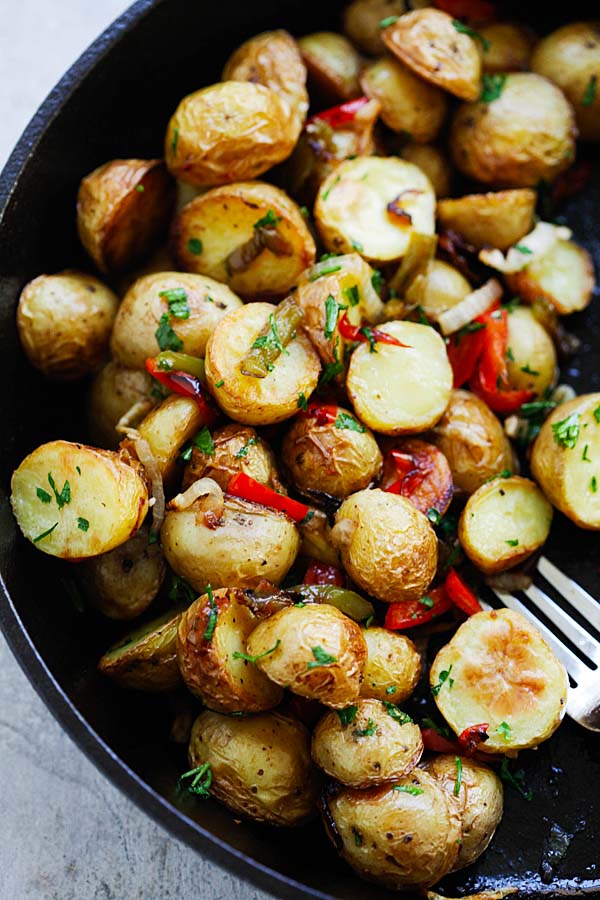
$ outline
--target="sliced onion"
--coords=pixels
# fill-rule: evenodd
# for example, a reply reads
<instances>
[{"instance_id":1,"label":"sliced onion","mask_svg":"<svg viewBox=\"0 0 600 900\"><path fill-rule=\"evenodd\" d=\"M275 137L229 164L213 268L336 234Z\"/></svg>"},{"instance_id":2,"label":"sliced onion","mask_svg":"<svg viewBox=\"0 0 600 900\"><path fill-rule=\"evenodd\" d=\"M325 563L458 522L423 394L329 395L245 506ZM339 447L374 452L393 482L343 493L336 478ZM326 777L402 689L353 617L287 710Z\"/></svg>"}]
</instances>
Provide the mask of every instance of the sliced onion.
<instances>
[{"instance_id":1,"label":"sliced onion","mask_svg":"<svg viewBox=\"0 0 600 900\"><path fill-rule=\"evenodd\" d=\"M224 512L224 498L223 491L214 479L206 477L193 482L184 492L177 495L169 502L168 508L173 510L182 511L188 509L195 503L196 509L204 513L205 524L209 527L216 527L222 520ZM203 503L197 503L200 499Z\"/></svg>"},{"instance_id":2,"label":"sliced onion","mask_svg":"<svg viewBox=\"0 0 600 900\"><path fill-rule=\"evenodd\" d=\"M437 316L437 321L444 335L449 335L459 330L487 311L502 296L503 290L499 281L493 278L488 280L484 285L469 294L456 305Z\"/></svg>"},{"instance_id":3,"label":"sliced onion","mask_svg":"<svg viewBox=\"0 0 600 900\"><path fill-rule=\"evenodd\" d=\"M510 248L505 255L499 249L482 249L479 253L479 260L505 274L510 274L518 272L524 269L535 259L546 254L558 240L569 240L572 235L571 230L565 226L557 226L547 222L539 222L531 232Z\"/></svg>"},{"instance_id":4,"label":"sliced onion","mask_svg":"<svg viewBox=\"0 0 600 900\"><path fill-rule=\"evenodd\" d=\"M144 467L146 475L150 481L152 497L149 504L152 508L152 524L150 530L151 535L158 535L165 516L166 503L162 478L157 460L153 454L148 441L142 437L137 429L122 426L121 430L126 433L127 437L132 443L139 461Z\"/></svg>"},{"instance_id":5,"label":"sliced onion","mask_svg":"<svg viewBox=\"0 0 600 900\"><path fill-rule=\"evenodd\" d=\"M117 423L115 427L116 432L122 434L129 436L129 431L142 421L145 416L155 407L153 401L148 399L138 401L123 414Z\"/></svg>"}]
</instances>

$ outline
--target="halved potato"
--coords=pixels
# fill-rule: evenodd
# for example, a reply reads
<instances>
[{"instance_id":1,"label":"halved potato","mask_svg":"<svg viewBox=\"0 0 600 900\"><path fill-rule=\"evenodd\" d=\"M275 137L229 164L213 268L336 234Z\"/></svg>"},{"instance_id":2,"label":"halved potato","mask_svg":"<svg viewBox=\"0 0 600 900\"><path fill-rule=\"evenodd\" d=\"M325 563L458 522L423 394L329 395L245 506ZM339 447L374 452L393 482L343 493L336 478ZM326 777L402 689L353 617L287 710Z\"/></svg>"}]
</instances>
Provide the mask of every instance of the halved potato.
<instances>
[{"instance_id":1,"label":"halved potato","mask_svg":"<svg viewBox=\"0 0 600 900\"><path fill-rule=\"evenodd\" d=\"M344 501L336 514L336 523L332 532L334 543L339 547L344 567L352 579L369 594L388 603L397 601L418 599L425 594L435 574L437 563L437 540L428 519L405 498L376 489L360 491Z\"/></svg>"},{"instance_id":2,"label":"halved potato","mask_svg":"<svg viewBox=\"0 0 600 900\"><path fill-rule=\"evenodd\" d=\"M317 700L331 708L341 709L355 702L359 695L362 672L366 659L367 651L360 627L336 608L328 604L309 604L303 607L290 606L264 620L255 628L248 640L248 653L257 657L257 666L275 683L286 687L294 693ZM275 650L267 654L275 646Z\"/></svg>"},{"instance_id":3,"label":"halved potato","mask_svg":"<svg viewBox=\"0 0 600 900\"><path fill-rule=\"evenodd\" d=\"M136 404L147 404L148 411L155 403L151 393L152 388L151 377L146 370L128 368L115 361L110 361L100 371L92 383L87 401L87 415L89 431L93 440L103 447L109 449L116 449L123 436L116 431L116 426L122 417Z\"/></svg>"},{"instance_id":4,"label":"halved potato","mask_svg":"<svg viewBox=\"0 0 600 900\"><path fill-rule=\"evenodd\" d=\"M165 156L168 168L174 176L197 186L209 186L256 178L268 169L287 158L293 149L296 139L296 125L287 102L274 91L262 85L244 81L225 81L199 90L183 98L168 124L165 140Z\"/></svg>"},{"instance_id":5,"label":"halved potato","mask_svg":"<svg viewBox=\"0 0 600 900\"><path fill-rule=\"evenodd\" d=\"M212 432L212 448L205 450L193 445L191 459L184 472L183 489L187 488L196 480L207 477L215 480L225 492L231 478L239 472L243 472L261 483L282 493L286 492L280 480L275 457L265 440L259 436L253 428L236 424L230 424Z\"/></svg>"},{"instance_id":6,"label":"halved potato","mask_svg":"<svg viewBox=\"0 0 600 900\"><path fill-rule=\"evenodd\" d=\"M164 480L169 481L176 474L179 452L183 445L195 435L204 424L204 416L195 400L188 397L174 395L168 397L148 414L138 426L139 435L149 444L150 450L156 461L160 473Z\"/></svg>"},{"instance_id":7,"label":"halved potato","mask_svg":"<svg viewBox=\"0 0 600 900\"><path fill-rule=\"evenodd\" d=\"M389 57L382 58L366 66L361 75L361 86L365 94L381 104L381 117L385 124L395 132L408 133L413 141L425 143L436 138L442 126L448 107L447 94L415 75L412 70L396 59Z\"/></svg>"},{"instance_id":8,"label":"halved potato","mask_svg":"<svg viewBox=\"0 0 600 900\"><path fill-rule=\"evenodd\" d=\"M430 681L437 706L456 734L475 724L488 723L488 740L478 745L478 750L487 753L511 753L536 746L548 738L558 727L565 713L569 683L566 671L537 630L520 613L505 608L475 614L462 624L450 642L439 651L431 668Z\"/></svg>"},{"instance_id":9,"label":"halved potato","mask_svg":"<svg viewBox=\"0 0 600 900\"><path fill-rule=\"evenodd\" d=\"M454 488L451 471L447 460L441 451L434 445L422 440L409 438L405 440L385 442L386 455L381 487L384 491L394 487L394 492L408 498L419 511L425 514L433 507L442 517L452 501ZM408 464L399 470L391 451L401 453L401 462Z\"/></svg>"},{"instance_id":10,"label":"halved potato","mask_svg":"<svg viewBox=\"0 0 600 900\"><path fill-rule=\"evenodd\" d=\"M403 0L353 0L345 9L343 15L344 31L353 42L366 53L373 56L377 56L384 52L385 47L381 38L381 22L392 16L400 16L407 11L407 3Z\"/></svg>"},{"instance_id":11,"label":"halved potato","mask_svg":"<svg viewBox=\"0 0 600 900\"><path fill-rule=\"evenodd\" d=\"M436 145L410 143L402 149L402 157L416 165L427 175L438 199L448 196L451 191L452 172L447 157Z\"/></svg>"},{"instance_id":12,"label":"halved potato","mask_svg":"<svg viewBox=\"0 0 600 900\"><path fill-rule=\"evenodd\" d=\"M487 574L494 574L513 567L523 561L544 544L548 536L552 520L552 507L534 482L518 476L507 478L501 477L481 486L469 499L461 515L459 526L459 540L466 554L480 570Z\"/></svg>"},{"instance_id":13,"label":"halved potato","mask_svg":"<svg viewBox=\"0 0 600 900\"><path fill-rule=\"evenodd\" d=\"M349 253L354 249L370 261L390 262L401 258L407 250L413 230L425 235L433 235L435 228L435 197L432 186L424 172L413 164L398 158L361 157L342 162L321 185L315 207L315 219L323 241L328 250L338 253Z\"/></svg>"},{"instance_id":14,"label":"halved potato","mask_svg":"<svg viewBox=\"0 0 600 900\"><path fill-rule=\"evenodd\" d=\"M206 374L208 385L218 404L228 416L236 421L252 425L265 425L282 421L297 413L300 394L308 398L317 386L320 369L319 358L308 338L301 332L290 342L274 364L273 370L264 379L241 374L241 362L277 307L268 304L256 302L234 311L219 323L207 345L206 356Z\"/></svg>"},{"instance_id":15,"label":"halved potato","mask_svg":"<svg viewBox=\"0 0 600 900\"><path fill-rule=\"evenodd\" d=\"M481 59L476 46L471 37L456 28L451 16L439 9L425 8L407 13L385 28L382 33L383 42L390 51L422 78L464 100L475 100L479 95L481 87Z\"/></svg>"},{"instance_id":16,"label":"halved potato","mask_svg":"<svg viewBox=\"0 0 600 900\"><path fill-rule=\"evenodd\" d=\"M586 308L591 301L595 283L593 261L587 250L572 241L558 240L548 252L537 258L519 272L506 276L507 286L524 300L531 302L541 297L549 301L560 315L566 315Z\"/></svg>"},{"instance_id":17,"label":"halved potato","mask_svg":"<svg viewBox=\"0 0 600 900\"><path fill-rule=\"evenodd\" d=\"M512 390L533 390L538 397L544 396L548 388L554 387L558 371L556 351L551 337L529 308L518 306L508 314L508 337L507 362L509 383Z\"/></svg>"},{"instance_id":18,"label":"halved potato","mask_svg":"<svg viewBox=\"0 0 600 900\"><path fill-rule=\"evenodd\" d=\"M247 653L247 639L259 621L249 607L245 593L237 588L226 588L213 591L209 589L184 612L179 622L177 642L177 657L182 677L187 688L211 710L224 713L242 712L255 713L274 708L282 699L283 691L260 671L255 663L243 658Z\"/></svg>"},{"instance_id":19,"label":"halved potato","mask_svg":"<svg viewBox=\"0 0 600 900\"><path fill-rule=\"evenodd\" d=\"M421 305L424 315L435 319L444 312L461 302L473 289L468 280L455 268L442 260L434 259L427 266L424 272L418 275L408 286L405 293L406 300L411 304Z\"/></svg>"},{"instance_id":20,"label":"halved potato","mask_svg":"<svg viewBox=\"0 0 600 900\"><path fill-rule=\"evenodd\" d=\"M418 763L423 753L423 742L420 729L391 702L387 708L381 701L373 699L359 699L355 705L338 712L328 711L318 723L312 735L311 755L316 764L332 778L345 785L355 788L370 788L390 782L409 774Z\"/></svg>"},{"instance_id":21,"label":"halved potato","mask_svg":"<svg viewBox=\"0 0 600 900\"><path fill-rule=\"evenodd\" d=\"M443 414L450 400L453 376L443 339L434 328L409 321L393 321L380 326L380 330L392 336L408 346L402 347L378 343L373 353L367 344L360 345L352 354L347 379L348 394L359 418L375 431L392 435L418 433L435 425Z\"/></svg>"},{"instance_id":22,"label":"halved potato","mask_svg":"<svg viewBox=\"0 0 600 900\"><path fill-rule=\"evenodd\" d=\"M368 655L360 691L361 697L372 698L395 704L400 704L410 697L417 685L421 672L421 658L413 642L405 635L380 627L372 626L363 630L363 636L367 645Z\"/></svg>"},{"instance_id":23,"label":"halved potato","mask_svg":"<svg viewBox=\"0 0 600 900\"><path fill-rule=\"evenodd\" d=\"M600 392L580 396L557 407L545 421L533 448L531 460L532 473L549 500L562 512L582 528L600 530Z\"/></svg>"},{"instance_id":24,"label":"halved potato","mask_svg":"<svg viewBox=\"0 0 600 900\"><path fill-rule=\"evenodd\" d=\"M99 671L116 681L123 688L153 692L174 690L182 683L176 653L177 632L182 610L170 610L158 618L141 626L117 642L103 655L98 664Z\"/></svg>"},{"instance_id":25,"label":"halved potato","mask_svg":"<svg viewBox=\"0 0 600 900\"><path fill-rule=\"evenodd\" d=\"M119 272L134 265L156 247L162 235L166 232L175 201L175 186L162 160L119 159L103 164L81 180L77 200L77 225L79 237L85 249L101 271L107 273Z\"/></svg>"},{"instance_id":26,"label":"halved potato","mask_svg":"<svg viewBox=\"0 0 600 900\"><path fill-rule=\"evenodd\" d=\"M488 73L503 73L529 69L532 50L534 43L534 37L531 31L524 26L512 22L498 21L478 26L477 31L482 40L478 44L482 58L483 72Z\"/></svg>"},{"instance_id":27,"label":"halved potato","mask_svg":"<svg viewBox=\"0 0 600 900\"><path fill-rule=\"evenodd\" d=\"M535 191L524 188L518 189L467 195L454 199L448 198L438 202L436 212L439 223L442 228L456 231L477 248L492 247L505 251L532 230L537 196Z\"/></svg>"},{"instance_id":28,"label":"halved potato","mask_svg":"<svg viewBox=\"0 0 600 900\"><path fill-rule=\"evenodd\" d=\"M333 103L347 101L359 96L361 91L358 77L362 61L359 54L345 36L335 32L321 31L301 37L297 42L308 72L309 85L324 101Z\"/></svg>"},{"instance_id":29,"label":"halved potato","mask_svg":"<svg viewBox=\"0 0 600 900\"><path fill-rule=\"evenodd\" d=\"M213 189L196 198L181 211L174 224L171 237L174 255L182 268L228 283L232 291L253 299L285 295L296 282L299 276L315 259L314 240L297 205L279 188L261 181L233 184Z\"/></svg>"},{"instance_id":30,"label":"halved potato","mask_svg":"<svg viewBox=\"0 0 600 900\"><path fill-rule=\"evenodd\" d=\"M148 512L148 491L141 467L126 452L116 453L58 439L42 445L27 456L13 473L11 485L11 501L13 512L24 535L45 553L65 559L76 560L105 553L125 542L138 530Z\"/></svg>"}]
</instances>

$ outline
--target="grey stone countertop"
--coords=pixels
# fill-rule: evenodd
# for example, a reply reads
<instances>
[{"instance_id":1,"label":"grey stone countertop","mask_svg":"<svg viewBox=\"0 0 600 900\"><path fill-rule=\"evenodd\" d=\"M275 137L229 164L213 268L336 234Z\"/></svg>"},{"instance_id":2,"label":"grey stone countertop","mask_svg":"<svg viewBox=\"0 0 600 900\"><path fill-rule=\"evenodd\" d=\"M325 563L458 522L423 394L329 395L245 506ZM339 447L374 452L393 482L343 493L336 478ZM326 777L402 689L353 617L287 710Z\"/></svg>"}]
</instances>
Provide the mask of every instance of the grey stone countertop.
<instances>
[{"instance_id":1,"label":"grey stone countertop","mask_svg":"<svg viewBox=\"0 0 600 900\"><path fill-rule=\"evenodd\" d=\"M211 863L169 836L118 791L94 767L64 733L33 690L0 635L0 900L172 900L267 900L268 896ZM76 0L19 0L15 3L0 0L2 26L0 30L0 119L0 169L34 111L67 68L92 40L128 5L122 0L102 0L94 4Z\"/></svg>"}]
</instances>

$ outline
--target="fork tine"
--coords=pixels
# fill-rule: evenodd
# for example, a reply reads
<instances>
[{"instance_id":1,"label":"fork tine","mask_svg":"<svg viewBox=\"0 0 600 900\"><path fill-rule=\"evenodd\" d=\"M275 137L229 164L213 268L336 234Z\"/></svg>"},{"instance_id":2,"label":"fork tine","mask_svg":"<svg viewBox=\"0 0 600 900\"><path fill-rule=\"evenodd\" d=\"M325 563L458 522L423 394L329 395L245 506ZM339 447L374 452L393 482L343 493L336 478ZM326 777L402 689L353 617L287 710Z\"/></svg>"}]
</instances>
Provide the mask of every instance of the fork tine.
<instances>
[{"instance_id":1,"label":"fork tine","mask_svg":"<svg viewBox=\"0 0 600 900\"><path fill-rule=\"evenodd\" d=\"M548 581L552 585L559 591L561 595L600 632L600 604L586 591L575 582L567 576L545 557L541 557L538 563L538 570Z\"/></svg>"},{"instance_id":2,"label":"fork tine","mask_svg":"<svg viewBox=\"0 0 600 900\"><path fill-rule=\"evenodd\" d=\"M581 652L596 664L600 664L600 644L593 638L573 619L545 593L536 586L532 586L524 591L529 598L563 633Z\"/></svg>"}]
</instances>

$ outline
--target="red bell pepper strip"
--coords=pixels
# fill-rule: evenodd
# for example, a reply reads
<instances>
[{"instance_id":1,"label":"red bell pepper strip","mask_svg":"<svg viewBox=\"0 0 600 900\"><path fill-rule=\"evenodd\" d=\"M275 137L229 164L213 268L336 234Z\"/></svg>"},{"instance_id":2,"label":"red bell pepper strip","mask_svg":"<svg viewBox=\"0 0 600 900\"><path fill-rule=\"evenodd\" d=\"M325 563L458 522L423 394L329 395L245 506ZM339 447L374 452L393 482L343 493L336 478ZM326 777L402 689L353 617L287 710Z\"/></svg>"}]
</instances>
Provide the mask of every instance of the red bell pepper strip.
<instances>
[{"instance_id":1,"label":"red bell pepper strip","mask_svg":"<svg viewBox=\"0 0 600 900\"><path fill-rule=\"evenodd\" d=\"M284 512L296 522L300 522L306 518L310 510L308 506L273 490L244 473L236 473L230 480L227 487L227 493L233 496L258 503L264 506Z\"/></svg>"},{"instance_id":2,"label":"red bell pepper strip","mask_svg":"<svg viewBox=\"0 0 600 900\"><path fill-rule=\"evenodd\" d=\"M315 120L320 120L327 123L333 129L339 128L354 121L357 112L369 102L369 98L364 96L351 101L323 111L313 116L307 124L314 123Z\"/></svg>"},{"instance_id":3,"label":"red bell pepper strip","mask_svg":"<svg viewBox=\"0 0 600 900\"><path fill-rule=\"evenodd\" d=\"M508 372L506 355L508 347L508 315L506 309L496 309L479 318L485 321L486 327L484 331L483 345L478 364L470 379L469 385L472 391L483 399L494 412L505 414L516 413L522 404L528 402L536 395L534 391L508 390Z\"/></svg>"},{"instance_id":4,"label":"red bell pepper strip","mask_svg":"<svg viewBox=\"0 0 600 900\"><path fill-rule=\"evenodd\" d=\"M323 405L316 403L310 403L307 408L306 412L302 414L306 417L315 419L317 425L335 424L338 414L338 407L334 405Z\"/></svg>"},{"instance_id":5,"label":"red bell pepper strip","mask_svg":"<svg viewBox=\"0 0 600 900\"><path fill-rule=\"evenodd\" d=\"M398 494L406 497L410 497L423 481L428 473L429 469L420 467L413 456L398 450L391 450L389 455L392 460L400 478L384 490L389 493Z\"/></svg>"},{"instance_id":6,"label":"red bell pepper strip","mask_svg":"<svg viewBox=\"0 0 600 900\"><path fill-rule=\"evenodd\" d=\"M468 755L473 755L477 749L478 745L488 740L489 736L487 733L489 726L488 722L468 727L462 731L458 737L458 743L462 752Z\"/></svg>"},{"instance_id":7,"label":"red bell pepper strip","mask_svg":"<svg viewBox=\"0 0 600 900\"><path fill-rule=\"evenodd\" d=\"M451 566L445 581L445 589L453 604L470 616L482 611L482 608L478 600L472 591L458 574L455 569Z\"/></svg>"},{"instance_id":8,"label":"red bell pepper strip","mask_svg":"<svg viewBox=\"0 0 600 900\"><path fill-rule=\"evenodd\" d=\"M523 404L531 401L535 396L535 392L522 390L501 391L503 390L488 391L482 382L480 371L476 371L469 383L470 390L478 396L496 413L509 415L517 412Z\"/></svg>"},{"instance_id":9,"label":"red bell pepper strip","mask_svg":"<svg viewBox=\"0 0 600 900\"><path fill-rule=\"evenodd\" d=\"M340 569L335 566L322 563L316 560L312 560L310 565L307 570L302 583L309 585L319 585L328 584L343 587L345 583L344 576Z\"/></svg>"},{"instance_id":10,"label":"red bell pepper strip","mask_svg":"<svg viewBox=\"0 0 600 900\"><path fill-rule=\"evenodd\" d=\"M390 604L387 611L384 626L390 630L403 630L424 624L452 608L452 603L444 587L440 586L431 591L427 597L433 601L433 606L423 602L426 597L413 601L401 601Z\"/></svg>"},{"instance_id":11,"label":"red bell pepper strip","mask_svg":"<svg viewBox=\"0 0 600 900\"><path fill-rule=\"evenodd\" d=\"M210 425L216 421L218 413L209 403L206 397L205 391L199 379L195 376L179 370L164 371L158 367L154 358L147 358L145 364L146 369L150 375L174 393L195 399L198 406L205 418L205 424Z\"/></svg>"},{"instance_id":12,"label":"red bell pepper strip","mask_svg":"<svg viewBox=\"0 0 600 900\"><path fill-rule=\"evenodd\" d=\"M485 328L461 335L456 334L451 336L447 348L448 357L453 371L454 379L453 385L455 389L462 387L473 375L483 349L485 338Z\"/></svg>"},{"instance_id":13,"label":"red bell pepper strip","mask_svg":"<svg viewBox=\"0 0 600 900\"><path fill-rule=\"evenodd\" d=\"M496 17L496 12L495 5L487 0L434 0L434 6L453 16L455 18L468 18L478 20L492 19Z\"/></svg>"},{"instance_id":14,"label":"red bell pepper strip","mask_svg":"<svg viewBox=\"0 0 600 900\"><path fill-rule=\"evenodd\" d=\"M403 343L392 335L375 328L368 326L354 326L349 322L346 311L338 321L337 325L339 333L344 339L354 342L369 343L382 343L407 348L411 346Z\"/></svg>"},{"instance_id":15,"label":"red bell pepper strip","mask_svg":"<svg viewBox=\"0 0 600 900\"><path fill-rule=\"evenodd\" d=\"M460 755L462 751L457 741L453 741L440 734L434 728L421 728L421 732L425 749L431 751L456 755Z\"/></svg>"}]
</instances>

